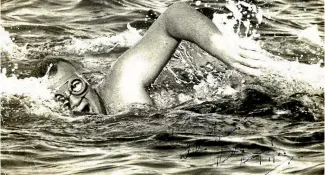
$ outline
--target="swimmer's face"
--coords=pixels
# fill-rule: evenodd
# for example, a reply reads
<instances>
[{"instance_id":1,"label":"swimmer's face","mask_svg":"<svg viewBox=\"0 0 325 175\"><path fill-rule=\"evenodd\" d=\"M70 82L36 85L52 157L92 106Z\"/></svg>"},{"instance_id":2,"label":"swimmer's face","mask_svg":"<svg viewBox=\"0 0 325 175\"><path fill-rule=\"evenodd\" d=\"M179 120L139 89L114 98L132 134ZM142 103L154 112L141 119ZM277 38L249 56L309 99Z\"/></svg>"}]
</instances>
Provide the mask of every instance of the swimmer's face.
<instances>
[{"instance_id":1,"label":"swimmer's face","mask_svg":"<svg viewBox=\"0 0 325 175\"><path fill-rule=\"evenodd\" d=\"M84 77L80 74L78 72L76 68L69 64L64 62L57 63L57 74L50 76L49 80L49 86L53 91L55 96L55 100L61 103L63 107L71 109L72 111L92 113L105 113L104 109L101 108L101 103L97 94L94 89L92 89L90 85Z\"/></svg>"}]
</instances>

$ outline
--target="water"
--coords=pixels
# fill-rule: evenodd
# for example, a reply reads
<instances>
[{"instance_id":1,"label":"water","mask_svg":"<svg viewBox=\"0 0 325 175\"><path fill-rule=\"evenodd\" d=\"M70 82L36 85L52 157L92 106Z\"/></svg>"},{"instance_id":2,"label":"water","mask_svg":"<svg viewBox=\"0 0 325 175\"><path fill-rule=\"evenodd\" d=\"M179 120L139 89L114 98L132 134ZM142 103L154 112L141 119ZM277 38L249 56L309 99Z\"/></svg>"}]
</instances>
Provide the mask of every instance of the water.
<instances>
[{"instance_id":1,"label":"water","mask_svg":"<svg viewBox=\"0 0 325 175\"><path fill-rule=\"evenodd\" d=\"M153 19L147 16L149 9L154 10L158 14L164 11L168 5L177 1L127 1L90 0L72 1L2 0L1 5L1 65L2 71L0 75L1 93L1 174L8 174L256 174L324 174L324 91L323 44L324 36L323 1L253 1L247 7L258 7L257 18L242 21L241 30L231 31L232 27L238 28L236 21L225 18L234 5L232 1L189 1L188 3L199 8L213 7L217 12L213 20L232 39L234 32L262 48L274 61L268 63L270 69L264 77L250 77L231 70L226 70L224 66L199 68L196 60L201 61L211 57L191 43L183 42L168 65L154 84L148 90L158 106L154 109L131 109L115 115L73 115L58 106L52 99L52 95L44 85L46 78L34 78L28 77L36 63L48 56L58 56L81 63L84 67L84 75L89 78L94 85L101 81L114 61L126 50L139 40ZM242 25L253 24L248 30ZM246 16L242 11L234 14Z\"/></svg>"}]
</instances>

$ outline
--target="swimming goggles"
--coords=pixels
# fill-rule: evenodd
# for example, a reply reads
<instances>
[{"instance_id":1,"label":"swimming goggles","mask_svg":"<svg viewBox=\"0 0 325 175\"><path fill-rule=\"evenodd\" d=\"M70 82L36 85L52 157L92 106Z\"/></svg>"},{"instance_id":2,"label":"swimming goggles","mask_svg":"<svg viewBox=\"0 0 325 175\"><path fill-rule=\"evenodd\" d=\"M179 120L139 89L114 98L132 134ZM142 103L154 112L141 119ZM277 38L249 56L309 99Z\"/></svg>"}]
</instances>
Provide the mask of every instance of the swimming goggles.
<instances>
[{"instance_id":1,"label":"swimming goggles","mask_svg":"<svg viewBox=\"0 0 325 175\"><path fill-rule=\"evenodd\" d=\"M55 93L55 100L56 100L63 103L64 107L66 107L71 108L69 100L70 97L73 96L78 98L81 100L87 94L89 90L89 86L88 82L81 77L82 76L77 77L75 76L71 76L67 81L57 88L56 92Z\"/></svg>"}]
</instances>

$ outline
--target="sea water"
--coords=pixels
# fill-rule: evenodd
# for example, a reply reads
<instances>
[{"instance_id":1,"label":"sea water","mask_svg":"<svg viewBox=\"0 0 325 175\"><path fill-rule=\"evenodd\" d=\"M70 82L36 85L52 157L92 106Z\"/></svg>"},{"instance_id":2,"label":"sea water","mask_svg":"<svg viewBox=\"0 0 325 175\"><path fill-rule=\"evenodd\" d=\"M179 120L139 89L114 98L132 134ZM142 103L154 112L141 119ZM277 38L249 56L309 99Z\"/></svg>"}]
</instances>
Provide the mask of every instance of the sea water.
<instances>
[{"instance_id":1,"label":"sea water","mask_svg":"<svg viewBox=\"0 0 325 175\"><path fill-rule=\"evenodd\" d=\"M323 48L324 42L323 1L308 1L294 2L281 0L273 1L185 1L198 9L213 8L212 20L232 43L241 42L254 47L265 54L265 75L261 77L251 77L230 69L220 63L220 67L207 64L204 68L198 65L200 61L213 58L195 45L188 42L181 42L172 59L155 82L148 90L157 105L157 109L130 109L114 115L72 115L54 102L53 95L46 87L46 77L37 78L28 76L34 64L50 56L56 56L81 63L84 67L83 73L95 87L103 78L119 55L139 41L154 19L150 16L149 9L160 15L173 1L142 1L88 0L72 1L2 0L1 5L1 16L2 24L0 29L1 69L0 79L1 107L1 174L8 174L323 174L324 170L324 87Z\"/></svg>"}]
</instances>

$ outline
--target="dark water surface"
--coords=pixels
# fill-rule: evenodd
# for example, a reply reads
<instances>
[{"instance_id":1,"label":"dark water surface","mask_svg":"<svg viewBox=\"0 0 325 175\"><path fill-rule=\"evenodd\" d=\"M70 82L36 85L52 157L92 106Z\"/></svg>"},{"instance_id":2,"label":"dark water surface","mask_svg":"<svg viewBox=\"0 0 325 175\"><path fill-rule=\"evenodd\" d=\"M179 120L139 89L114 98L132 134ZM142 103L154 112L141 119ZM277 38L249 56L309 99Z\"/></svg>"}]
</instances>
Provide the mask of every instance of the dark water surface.
<instances>
[{"instance_id":1,"label":"dark water surface","mask_svg":"<svg viewBox=\"0 0 325 175\"><path fill-rule=\"evenodd\" d=\"M27 78L35 63L50 56L58 56L78 62L84 66L84 74L95 85L102 79L118 56L137 42L156 17L175 1L141 0L123 0L119 1L99 0L55 0L1 0L1 68L6 68L7 74L2 70L0 79L1 91L1 173L14 175L23 174L305 174L324 174L324 70L322 60L324 56L323 45L324 34L323 1L292 1L288 0L276 1L248 1L259 7L263 16L262 23L256 28L258 35L255 39L263 49L279 59L278 65L269 65L278 73L265 77L250 77L231 70L226 70L224 66L216 68L199 68L193 60L211 57L195 46L186 42L180 45L173 58L156 82L148 89L158 107L153 109L136 108L127 110L115 115L70 115L51 102L39 83L39 79ZM192 5L210 15L211 9L220 15L229 13L226 1L187 1Z\"/></svg>"}]
</instances>

